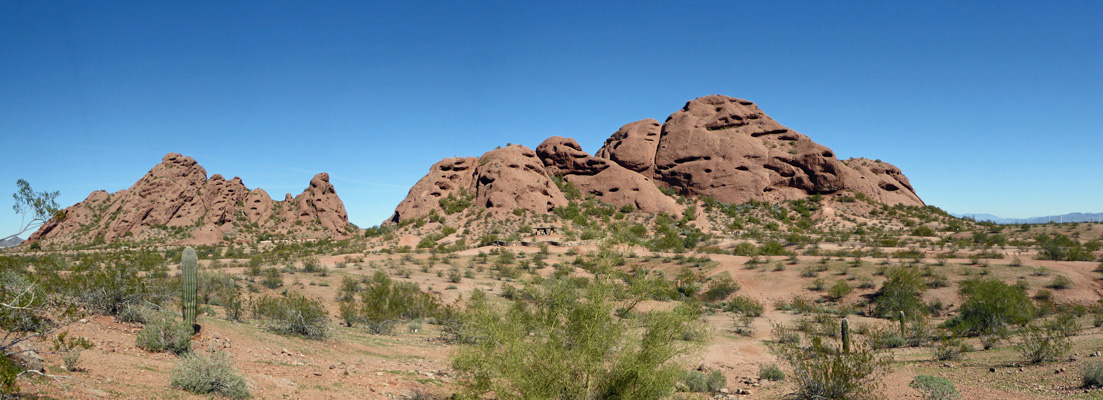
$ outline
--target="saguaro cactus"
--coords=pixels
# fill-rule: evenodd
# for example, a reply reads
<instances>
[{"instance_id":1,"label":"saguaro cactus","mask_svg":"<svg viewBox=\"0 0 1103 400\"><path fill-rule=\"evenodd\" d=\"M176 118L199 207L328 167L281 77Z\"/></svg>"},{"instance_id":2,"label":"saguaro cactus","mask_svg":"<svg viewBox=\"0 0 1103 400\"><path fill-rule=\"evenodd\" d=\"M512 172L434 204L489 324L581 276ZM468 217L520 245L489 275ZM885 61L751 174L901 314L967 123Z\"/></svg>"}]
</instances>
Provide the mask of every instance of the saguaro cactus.
<instances>
[{"instance_id":1,"label":"saguaro cactus","mask_svg":"<svg viewBox=\"0 0 1103 400\"><path fill-rule=\"evenodd\" d=\"M199 332L200 326L196 323L198 291L197 288L197 255L195 250L191 247L187 247L183 252L181 260L182 315L185 323L190 325L193 329L195 333Z\"/></svg>"},{"instance_id":2,"label":"saguaro cactus","mask_svg":"<svg viewBox=\"0 0 1103 400\"><path fill-rule=\"evenodd\" d=\"M906 332L906 324L905 320L906 320L904 311L899 311L899 324L900 334L901 338L905 338L907 337Z\"/></svg>"},{"instance_id":3,"label":"saguaro cactus","mask_svg":"<svg viewBox=\"0 0 1103 400\"><path fill-rule=\"evenodd\" d=\"M850 353L850 342L848 320L844 317L841 322L841 338L843 350L844 355Z\"/></svg>"}]
</instances>

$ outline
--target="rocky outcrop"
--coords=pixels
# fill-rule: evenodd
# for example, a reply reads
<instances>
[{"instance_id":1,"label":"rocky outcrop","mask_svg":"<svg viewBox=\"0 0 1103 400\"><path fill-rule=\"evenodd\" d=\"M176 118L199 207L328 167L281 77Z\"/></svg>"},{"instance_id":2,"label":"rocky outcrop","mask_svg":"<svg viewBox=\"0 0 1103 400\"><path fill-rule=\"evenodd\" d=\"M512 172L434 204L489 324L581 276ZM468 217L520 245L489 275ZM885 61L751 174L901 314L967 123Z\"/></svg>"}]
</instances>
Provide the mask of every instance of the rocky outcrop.
<instances>
[{"instance_id":1,"label":"rocky outcrop","mask_svg":"<svg viewBox=\"0 0 1103 400\"><path fill-rule=\"evenodd\" d=\"M429 173L419 180L410 190L407 196L398 206L388 222L395 223L405 220L412 220L426 216L434 212L444 216L445 211L441 205L441 199L447 199L471 201L475 193L475 183L477 179L477 168L479 164L479 159L474 157L453 157L439 161L431 167Z\"/></svg>"},{"instance_id":2,"label":"rocky outcrop","mask_svg":"<svg viewBox=\"0 0 1103 400\"><path fill-rule=\"evenodd\" d=\"M671 115L663 126L655 158L654 180L687 195L709 196L726 203L740 203L752 200L763 201L793 200L816 194L827 195L849 192L860 193L875 199L884 199L889 204L923 205L910 187L896 186L900 190L906 190L909 194L889 195L880 186L861 183L863 173L852 169L836 158L833 151L802 134L791 130L774 121L750 101L714 95L696 99L687 103L683 109Z\"/></svg>"},{"instance_id":3,"label":"rocky outcrop","mask_svg":"<svg viewBox=\"0 0 1103 400\"><path fill-rule=\"evenodd\" d=\"M189 243L204 243L222 240L222 234L237 234L239 225L253 224L274 233L313 235L309 232L335 237L345 235L348 223L344 207L325 173L316 175L308 188L291 202L273 202L262 189L249 190L238 177L227 180L218 173L208 178L206 170L193 159L176 153L169 153L161 161L129 188L110 194L104 191L93 192L83 201L67 208L63 220L50 220L27 240L51 240L85 242L101 238L109 242L125 238L152 239L167 232L183 230L203 239ZM276 214L277 209L292 209L288 203L295 203L295 219ZM316 231L305 229L316 225L322 228Z\"/></svg>"},{"instance_id":4,"label":"rocky outcrop","mask_svg":"<svg viewBox=\"0 0 1103 400\"><path fill-rule=\"evenodd\" d=\"M551 212L554 208L567 205L566 199L553 182L544 167L543 163L532 149L519 145L511 145L485 153L480 159L475 189L475 204L485 208L494 213L509 212L516 208L542 213Z\"/></svg>"},{"instance_id":5,"label":"rocky outcrop","mask_svg":"<svg viewBox=\"0 0 1103 400\"><path fill-rule=\"evenodd\" d=\"M863 158L852 158L844 161L847 166L857 172L856 178L852 175L846 186L858 188L854 192L866 194L872 200L887 204L923 205L922 201L916 194L908 179L899 168L891 164L877 160L871 160Z\"/></svg>"},{"instance_id":6,"label":"rocky outcrop","mask_svg":"<svg viewBox=\"0 0 1103 400\"><path fill-rule=\"evenodd\" d=\"M583 193L592 194L600 200L618 206L630 205L645 212L656 213L680 214L682 209L674 199L662 193L648 177L605 159L592 156L584 152L575 140L556 136L548 139L536 148L536 152L550 174L561 176L564 180L573 184Z\"/></svg>"},{"instance_id":7,"label":"rocky outcrop","mask_svg":"<svg viewBox=\"0 0 1103 400\"><path fill-rule=\"evenodd\" d=\"M628 169L642 174L648 177L653 176L654 170L655 155L657 150L662 127L660 123L653 119L646 119L625 125L613 134L595 154L596 157L610 160Z\"/></svg>"},{"instance_id":8,"label":"rocky outcrop","mask_svg":"<svg viewBox=\"0 0 1103 400\"><path fill-rule=\"evenodd\" d=\"M661 124L652 118L624 125L591 157L572 139L557 136L545 140L534 152L522 146L510 146L484 154L481 158L445 159L433 166L398 207L389 222L397 222L441 211L439 200L445 196L467 194L475 197L475 206L493 210L509 210L516 207L543 213L565 203L562 195L548 179L557 176L606 203L633 206L646 212L679 214L682 209L674 200L660 191L658 186L669 188L687 196L707 196L725 203L743 203L751 200L773 202L798 199L813 195L838 196L861 194L873 200L888 204L924 205L899 169L889 164L861 159L839 161L832 150L776 122L750 101L717 95L692 100Z\"/></svg>"}]
</instances>

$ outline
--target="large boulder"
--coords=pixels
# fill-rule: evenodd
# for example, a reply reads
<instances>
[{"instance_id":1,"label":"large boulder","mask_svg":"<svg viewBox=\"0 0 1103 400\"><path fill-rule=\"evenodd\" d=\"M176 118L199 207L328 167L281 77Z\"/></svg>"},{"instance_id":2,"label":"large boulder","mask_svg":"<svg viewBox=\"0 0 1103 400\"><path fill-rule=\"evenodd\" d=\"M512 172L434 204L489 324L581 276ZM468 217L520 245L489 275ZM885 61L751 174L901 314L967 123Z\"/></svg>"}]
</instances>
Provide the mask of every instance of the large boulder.
<instances>
[{"instance_id":1,"label":"large boulder","mask_svg":"<svg viewBox=\"0 0 1103 400\"><path fill-rule=\"evenodd\" d=\"M613 134L595 154L596 157L610 160L628 169L642 174L648 177L653 177L655 157L661 132L661 124L652 118L626 124Z\"/></svg>"}]
</instances>

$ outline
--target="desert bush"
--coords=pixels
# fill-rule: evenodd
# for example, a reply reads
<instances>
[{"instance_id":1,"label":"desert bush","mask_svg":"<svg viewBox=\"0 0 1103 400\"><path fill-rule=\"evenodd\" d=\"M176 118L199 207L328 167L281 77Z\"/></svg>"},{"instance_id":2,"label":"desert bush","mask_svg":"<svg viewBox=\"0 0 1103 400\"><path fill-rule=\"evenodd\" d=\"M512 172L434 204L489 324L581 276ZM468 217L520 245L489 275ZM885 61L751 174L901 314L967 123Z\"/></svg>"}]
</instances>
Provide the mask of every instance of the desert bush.
<instances>
[{"instance_id":1,"label":"desert bush","mask_svg":"<svg viewBox=\"0 0 1103 400\"><path fill-rule=\"evenodd\" d=\"M261 284L270 289L274 289L283 286L282 272L280 269L273 267L262 269L261 276Z\"/></svg>"},{"instance_id":2,"label":"desert bush","mask_svg":"<svg viewBox=\"0 0 1103 400\"><path fill-rule=\"evenodd\" d=\"M244 379L232 369L232 360L227 353L220 351L196 353L185 355L171 373L171 387L194 393L206 395L211 394L237 399L248 398L250 395Z\"/></svg>"},{"instance_id":3,"label":"desert bush","mask_svg":"<svg viewBox=\"0 0 1103 400\"><path fill-rule=\"evenodd\" d=\"M780 381L785 378L785 374L777 365L773 364L761 364L759 370L759 378L762 379L772 381Z\"/></svg>"},{"instance_id":4,"label":"desert bush","mask_svg":"<svg viewBox=\"0 0 1103 400\"><path fill-rule=\"evenodd\" d=\"M724 306L724 311L739 313L749 317L758 317L762 315L764 308L760 302L749 297L743 296L735 296Z\"/></svg>"},{"instance_id":5,"label":"desert bush","mask_svg":"<svg viewBox=\"0 0 1103 400\"><path fill-rule=\"evenodd\" d=\"M669 395L676 381L683 376L685 370L674 361L698 344L679 340L689 331L698 330L698 309L684 304L667 311L634 312L631 319L619 317L614 311L622 300L616 293L627 293L618 283L600 275L579 287L566 279L545 279L540 286L525 288L534 300L517 299L504 312L491 304L481 292L473 292L453 332L462 344L454 354L453 365L465 394L475 398L491 392L499 399L542 398L592 399L597 398L655 399Z\"/></svg>"},{"instance_id":6,"label":"desert bush","mask_svg":"<svg viewBox=\"0 0 1103 400\"><path fill-rule=\"evenodd\" d=\"M919 375L914 378L908 386L914 388L922 394L925 400L954 400L962 398L952 382L945 378L926 375Z\"/></svg>"},{"instance_id":7,"label":"desert bush","mask_svg":"<svg viewBox=\"0 0 1103 400\"><path fill-rule=\"evenodd\" d=\"M1057 290L1062 290L1071 288L1074 286L1074 282L1071 279L1064 275L1057 275L1046 287Z\"/></svg>"},{"instance_id":8,"label":"desert bush","mask_svg":"<svg viewBox=\"0 0 1103 400\"><path fill-rule=\"evenodd\" d=\"M901 311L907 315L914 315L922 313L925 308L920 295L922 291L926 288L926 284L917 267L895 267L886 270L886 280L877 294L876 293L874 312L878 316L890 318L896 318Z\"/></svg>"},{"instance_id":9,"label":"desert bush","mask_svg":"<svg viewBox=\"0 0 1103 400\"><path fill-rule=\"evenodd\" d=\"M136 346L150 352L169 352L179 355L191 351L191 339L194 333L193 326L184 322L175 320L175 315L169 312L162 312L152 317L139 332L136 337Z\"/></svg>"},{"instance_id":10,"label":"desert bush","mask_svg":"<svg viewBox=\"0 0 1103 400\"><path fill-rule=\"evenodd\" d=\"M960 360L963 354L969 351L969 347L961 340L957 338L945 336L933 347L934 358L939 361L953 361Z\"/></svg>"},{"instance_id":11,"label":"desert bush","mask_svg":"<svg viewBox=\"0 0 1103 400\"><path fill-rule=\"evenodd\" d=\"M93 347L93 344L83 337L68 337L68 332L61 332L55 336L53 343L53 350L61 355L66 370L71 371L78 371L80 356L82 351Z\"/></svg>"},{"instance_id":12,"label":"desert bush","mask_svg":"<svg viewBox=\"0 0 1103 400\"><path fill-rule=\"evenodd\" d=\"M708 288L706 291L701 294L701 299L706 302L714 302L722 300L726 298L740 289L739 283L734 282L729 274L725 273L724 274L715 276L709 281Z\"/></svg>"},{"instance_id":13,"label":"desert bush","mask_svg":"<svg viewBox=\"0 0 1103 400\"><path fill-rule=\"evenodd\" d=\"M298 294L293 293L283 297L264 296L253 303L253 317L263 320L263 324L266 329L279 334L299 336L310 339L323 339L327 337L329 332L329 324L328 315L320 301Z\"/></svg>"},{"instance_id":14,"label":"desert bush","mask_svg":"<svg viewBox=\"0 0 1103 400\"><path fill-rule=\"evenodd\" d=\"M1051 328L1035 324L1031 324L1024 329L1021 335L1020 342L1016 347L1026 360L1031 363L1040 363L1048 361L1053 361L1064 356L1071 348L1071 344L1070 340L1058 331Z\"/></svg>"},{"instance_id":15,"label":"desert bush","mask_svg":"<svg viewBox=\"0 0 1103 400\"><path fill-rule=\"evenodd\" d=\"M711 371L707 374L698 370L692 370L687 372L681 381L685 385L689 392L706 393L717 393L726 386L727 381L723 374L716 370Z\"/></svg>"},{"instance_id":16,"label":"desert bush","mask_svg":"<svg viewBox=\"0 0 1103 400\"><path fill-rule=\"evenodd\" d=\"M367 322L376 323L393 320L404 320L433 317L440 308L439 299L429 294L421 291L416 283L395 281L381 272L376 272L367 283L366 288L361 294L362 301L361 316Z\"/></svg>"},{"instance_id":17,"label":"desert bush","mask_svg":"<svg viewBox=\"0 0 1103 400\"><path fill-rule=\"evenodd\" d=\"M1091 362L1085 363L1081 373L1081 378L1082 386L1088 388L1098 388L1103 387L1103 361L1099 362Z\"/></svg>"},{"instance_id":18,"label":"desert bush","mask_svg":"<svg viewBox=\"0 0 1103 400\"><path fill-rule=\"evenodd\" d=\"M784 345L778 346L780 356L791 368L793 372L790 376L797 388L794 397L801 399L847 399L865 396L872 392L877 385L876 377L889 365L890 361L888 357L869 350L857 350L846 353L835 347L823 343L822 338L813 336L810 346Z\"/></svg>"},{"instance_id":19,"label":"desert bush","mask_svg":"<svg viewBox=\"0 0 1103 400\"><path fill-rule=\"evenodd\" d=\"M963 302L956 317L944 324L959 335L975 336L991 332L998 326L1004 324L1024 325L1034 318L1035 308L1023 287L1010 285L998 280L990 278L981 280L975 279L964 281L960 284L959 292L963 298Z\"/></svg>"},{"instance_id":20,"label":"desert bush","mask_svg":"<svg viewBox=\"0 0 1103 400\"><path fill-rule=\"evenodd\" d=\"M853 290L847 282L843 280L839 280L828 290L827 297L833 301L837 301L841 299L851 292Z\"/></svg>"}]
</instances>

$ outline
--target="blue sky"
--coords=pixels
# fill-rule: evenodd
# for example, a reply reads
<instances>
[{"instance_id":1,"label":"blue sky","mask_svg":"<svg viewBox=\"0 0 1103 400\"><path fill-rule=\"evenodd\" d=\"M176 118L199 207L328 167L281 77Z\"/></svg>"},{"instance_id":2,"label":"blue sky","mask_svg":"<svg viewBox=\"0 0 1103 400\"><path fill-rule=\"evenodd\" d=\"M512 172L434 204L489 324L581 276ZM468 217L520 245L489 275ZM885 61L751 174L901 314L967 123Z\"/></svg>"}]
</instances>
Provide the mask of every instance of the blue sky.
<instances>
[{"instance_id":1,"label":"blue sky","mask_svg":"<svg viewBox=\"0 0 1103 400\"><path fill-rule=\"evenodd\" d=\"M36 190L59 190L64 207L83 200L92 190L125 190L170 151L192 156L212 174L241 177L248 188L262 187L277 200L302 191L316 172L328 172L354 223L365 228L385 220L432 163L450 156L475 156L509 142L533 147L552 135L574 137L591 154L621 125L645 118L663 120L689 100L712 93L750 99L778 121L835 150L839 157L879 158L902 168L926 203L951 211L1017 217L1103 210L1103 23L1103 2L624 2L596 5L591 2L298 2L101 2L0 0L0 203L0 234L17 230L18 218L10 209L16 179L26 178Z\"/></svg>"}]
</instances>

